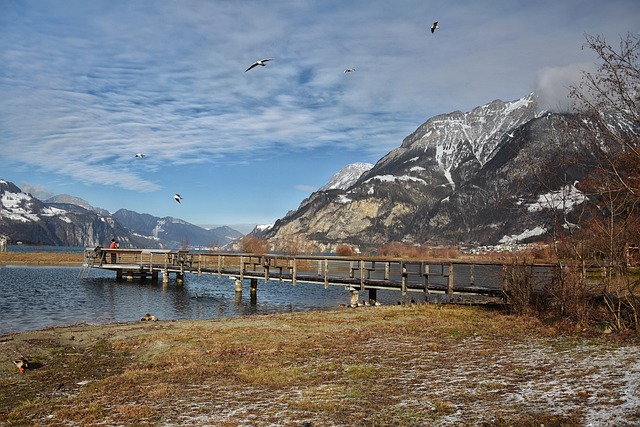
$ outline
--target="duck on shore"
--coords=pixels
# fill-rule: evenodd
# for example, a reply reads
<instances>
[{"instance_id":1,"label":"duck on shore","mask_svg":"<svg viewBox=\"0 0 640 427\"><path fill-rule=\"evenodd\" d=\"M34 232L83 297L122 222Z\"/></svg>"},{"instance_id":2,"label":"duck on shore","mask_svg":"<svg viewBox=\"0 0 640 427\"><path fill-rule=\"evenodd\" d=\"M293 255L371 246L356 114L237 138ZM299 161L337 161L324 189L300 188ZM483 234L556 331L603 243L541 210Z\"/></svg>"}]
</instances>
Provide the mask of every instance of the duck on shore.
<instances>
[{"instance_id":1,"label":"duck on shore","mask_svg":"<svg viewBox=\"0 0 640 427\"><path fill-rule=\"evenodd\" d=\"M28 360L24 357L21 356L21 357L13 361L13 362L19 370L22 375L27 368L28 368L29 364Z\"/></svg>"}]
</instances>

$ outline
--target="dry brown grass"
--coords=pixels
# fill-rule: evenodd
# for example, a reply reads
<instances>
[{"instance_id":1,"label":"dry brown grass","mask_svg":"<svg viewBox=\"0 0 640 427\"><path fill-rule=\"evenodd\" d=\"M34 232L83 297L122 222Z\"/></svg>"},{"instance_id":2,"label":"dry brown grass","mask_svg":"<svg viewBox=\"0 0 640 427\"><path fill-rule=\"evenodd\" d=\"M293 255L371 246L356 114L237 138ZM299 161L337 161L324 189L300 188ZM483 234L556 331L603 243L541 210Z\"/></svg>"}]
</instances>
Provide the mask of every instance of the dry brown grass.
<instances>
[{"instance_id":1,"label":"dry brown grass","mask_svg":"<svg viewBox=\"0 0 640 427\"><path fill-rule=\"evenodd\" d=\"M12 264L17 265L81 265L83 261L83 253L65 253L43 252L4 252L0 254L0 265L8 265Z\"/></svg>"},{"instance_id":2,"label":"dry brown grass","mask_svg":"<svg viewBox=\"0 0 640 427\"><path fill-rule=\"evenodd\" d=\"M629 402L628 385L639 377L627 378L624 373L638 373L638 342L599 336L565 335L533 318L508 316L501 312L475 307L419 305L245 317L233 319L72 326L1 337L0 354L5 361L0 368L0 425L205 425L228 426L314 426L541 425L578 426L603 414L617 417L618 425L629 425L638 420L639 402ZM20 354L32 358L34 368L21 375L9 361Z\"/></svg>"}]
</instances>

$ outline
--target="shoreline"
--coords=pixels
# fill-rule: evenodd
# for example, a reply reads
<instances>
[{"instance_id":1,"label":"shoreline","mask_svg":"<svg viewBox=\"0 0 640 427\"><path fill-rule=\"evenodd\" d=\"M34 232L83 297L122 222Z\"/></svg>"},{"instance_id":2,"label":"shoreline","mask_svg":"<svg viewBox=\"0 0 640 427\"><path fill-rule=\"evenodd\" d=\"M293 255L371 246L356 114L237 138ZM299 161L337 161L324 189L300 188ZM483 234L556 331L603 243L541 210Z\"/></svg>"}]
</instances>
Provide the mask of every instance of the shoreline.
<instances>
[{"instance_id":1,"label":"shoreline","mask_svg":"<svg viewBox=\"0 0 640 427\"><path fill-rule=\"evenodd\" d=\"M365 425L393 426L438 425L582 425L607 423L614 417L619 425L632 425L640 410L640 391L632 386L640 380L639 339L598 335L548 326L534 318L510 316L498 310L430 304L260 315L230 318L67 325L0 336L0 358L11 361L23 356L32 363L22 375L11 362L0 365L0 388L12 391L0 397L0 418L10 425L167 425L338 426Z\"/></svg>"},{"instance_id":2,"label":"shoreline","mask_svg":"<svg viewBox=\"0 0 640 427\"><path fill-rule=\"evenodd\" d=\"M0 266L74 266L81 267L83 264L83 260L84 254L80 253L68 253L46 252L4 252L0 254Z\"/></svg>"}]
</instances>

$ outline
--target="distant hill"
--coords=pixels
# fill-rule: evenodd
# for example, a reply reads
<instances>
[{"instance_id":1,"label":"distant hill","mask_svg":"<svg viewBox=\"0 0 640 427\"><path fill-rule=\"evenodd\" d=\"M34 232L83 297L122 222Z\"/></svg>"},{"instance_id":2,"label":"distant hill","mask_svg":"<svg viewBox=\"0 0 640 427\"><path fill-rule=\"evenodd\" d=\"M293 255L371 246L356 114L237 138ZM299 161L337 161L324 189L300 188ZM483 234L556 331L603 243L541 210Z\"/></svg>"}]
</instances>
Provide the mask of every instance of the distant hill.
<instances>
[{"instance_id":1,"label":"distant hill","mask_svg":"<svg viewBox=\"0 0 640 427\"><path fill-rule=\"evenodd\" d=\"M187 242L190 247L223 247L234 240L244 236L240 232L229 227L223 226L208 230L176 218L168 217L161 218L146 214L140 214L136 212L124 209L120 209L112 215L117 221L130 230L135 233L147 236L167 242L174 247L180 247Z\"/></svg>"},{"instance_id":2,"label":"distant hill","mask_svg":"<svg viewBox=\"0 0 640 427\"><path fill-rule=\"evenodd\" d=\"M44 203L49 204L68 204L77 206L85 208L87 210L96 212L106 216L107 216L111 213L108 210L100 208L94 207L88 202L84 199L66 194L62 194L60 195L56 195L48 199L44 200Z\"/></svg>"},{"instance_id":3,"label":"distant hill","mask_svg":"<svg viewBox=\"0 0 640 427\"><path fill-rule=\"evenodd\" d=\"M95 208L83 199L67 195L56 196L44 202L24 192L13 183L0 179L0 235L6 236L9 242L21 242L34 245L77 246L93 247L99 245L107 245L113 237L120 242L122 248L179 248L188 243L189 247L203 247L224 246L243 235L239 232L228 227L219 227L210 231L181 220L168 217L160 218L125 210L121 210L112 215L107 210Z\"/></svg>"}]
</instances>

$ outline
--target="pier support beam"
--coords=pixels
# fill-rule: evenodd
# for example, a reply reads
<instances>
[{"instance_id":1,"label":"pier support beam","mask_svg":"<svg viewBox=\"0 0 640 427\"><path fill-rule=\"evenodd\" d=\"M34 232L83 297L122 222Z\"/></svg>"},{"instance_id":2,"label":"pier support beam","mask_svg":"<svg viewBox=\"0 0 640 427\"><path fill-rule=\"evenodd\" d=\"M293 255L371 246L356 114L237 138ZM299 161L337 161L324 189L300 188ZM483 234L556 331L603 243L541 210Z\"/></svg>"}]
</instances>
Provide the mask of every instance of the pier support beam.
<instances>
[{"instance_id":1,"label":"pier support beam","mask_svg":"<svg viewBox=\"0 0 640 427\"><path fill-rule=\"evenodd\" d=\"M117 271L116 269L116 278L117 280L121 280L123 277L123 273L122 269L118 269Z\"/></svg>"},{"instance_id":2,"label":"pier support beam","mask_svg":"<svg viewBox=\"0 0 640 427\"><path fill-rule=\"evenodd\" d=\"M235 284L235 289L236 295L241 294L242 294L242 280L238 279L236 279Z\"/></svg>"},{"instance_id":3,"label":"pier support beam","mask_svg":"<svg viewBox=\"0 0 640 427\"><path fill-rule=\"evenodd\" d=\"M374 305L377 300L377 289L369 289L368 292L369 297L369 301L371 305Z\"/></svg>"},{"instance_id":4,"label":"pier support beam","mask_svg":"<svg viewBox=\"0 0 640 427\"><path fill-rule=\"evenodd\" d=\"M126 280L129 281L133 281L134 277L133 271L129 270L128 272L127 270Z\"/></svg>"},{"instance_id":5,"label":"pier support beam","mask_svg":"<svg viewBox=\"0 0 640 427\"><path fill-rule=\"evenodd\" d=\"M257 287L258 281L256 278L252 278L250 282L250 298L252 303L255 303L257 300Z\"/></svg>"},{"instance_id":6,"label":"pier support beam","mask_svg":"<svg viewBox=\"0 0 640 427\"><path fill-rule=\"evenodd\" d=\"M178 285L182 285L184 282L184 274L182 273L176 273L176 281Z\"/></svg>"},{"instance_id":7,"label":"pier support beam","mask_svg":"<svg viewBox=\"0 0 640 427\"><path fill-rule=\"evenodd\" d=\"M163 276L162 281L163 285L166 284L168 284L169 280L169 274L167 269L163 270Z\"/></svg>"},{"instance_id":8,"label":"pier support beam","mask_svg":"<svg viewBox=\"0 0 640 427\"><path fill-rule=\"evenodd\" d=\"M356 290L351 290L350 293L350 307L356 307L358 306L359 292Z\"/></svg>"}]
</instances>

